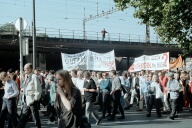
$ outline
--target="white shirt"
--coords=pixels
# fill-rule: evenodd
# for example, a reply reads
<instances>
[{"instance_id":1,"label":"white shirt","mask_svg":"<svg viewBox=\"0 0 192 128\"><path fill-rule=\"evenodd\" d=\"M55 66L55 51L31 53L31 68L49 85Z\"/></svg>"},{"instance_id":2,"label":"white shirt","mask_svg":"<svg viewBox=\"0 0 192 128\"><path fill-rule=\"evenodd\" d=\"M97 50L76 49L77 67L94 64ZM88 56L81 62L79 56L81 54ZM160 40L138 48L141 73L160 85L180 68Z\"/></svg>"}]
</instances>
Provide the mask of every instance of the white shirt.
<instances>
[{"instance_id":1,"label":"white shirt","mask_svg":"<svg viewBox=\"0 0 192 128\"><path fill-rule=\"evenodd\" d=\"M18 88L16 82L12 80L7 80L9 81L6 81L4 89L5 94L4 92L4 98L10 98L8 97L14 98L12 97L17 97L19 93Z\"/></svg>"},{"instance_id":2,"label":"white shirt","mask_svg":"<svg viewBox=\"0 0 192 128\"><path fill-rule=\"evenodd\" d=\"M81 95L85 95L84 94L83 88L85 79L83 78L81 79L77 78L76 81L76 87L81 91Z\"/></svg>"},{"instance_id":3,"label":"white shirt","mask_svg":"<svg viewBox=\"0 0 192 128\"><path fill-rule=\"evenodd\" d=\"M125 81L123 77L124 76L119 76L119 77L121 81L121 85L125 85Z\"/></svg>"},{"instance_id":4,"label":"white shirt","mask_svg":"<svg viewBox=\"0 0 192 128\"><path fill-rule=\"evenodd\" d=\"M76 86L76 85L77 81L76 83L77 78L76 77L72 77L72 81L75 86Z\"/></svg>"},{"instance_id":5,"label":"white shirt","mask_svg":"<svg viewBox=\"0 0 192 128\"><path fill-rule=\"evenodd\" d=\"M142 86L143 86L143 85L145 82L145 77L144 76L140 76L139 79L139 85Z\"/></svg>"},{"instance_id":6,"label":"white shirt","mask_svg":"<svg viewBox=\"0 0 192 128\"><path fill-rule=\"evenodd\" d=\"M132 81L132 86L134 89L135 85L135 76Z\"/></svg>"}]
</instances>

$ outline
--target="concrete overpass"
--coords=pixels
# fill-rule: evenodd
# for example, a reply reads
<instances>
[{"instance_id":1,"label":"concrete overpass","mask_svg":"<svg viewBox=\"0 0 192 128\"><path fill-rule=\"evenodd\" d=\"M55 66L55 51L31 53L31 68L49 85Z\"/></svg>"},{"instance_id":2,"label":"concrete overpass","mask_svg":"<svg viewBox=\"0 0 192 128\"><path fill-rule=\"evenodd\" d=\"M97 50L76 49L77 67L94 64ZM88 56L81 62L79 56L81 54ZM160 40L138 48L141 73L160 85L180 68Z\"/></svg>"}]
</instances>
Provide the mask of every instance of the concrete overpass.
<instances>
[{"instance_id":1,"label":"concrete overpass","mask_svg":"<svg viewBox=\"0 0 192 128\"><path fill-rule=\"evenodd\" d=\"M161 53L166 52L170 52L170 56L174 56L177 57L177 55L181 53L181 49L177 48L178 47L167 46L167 47L163 44L154 42L148 43L136 41L137 42L129 41L124 41L118 40L120 41L104 40L93 40L89 39L89 40L82 39L68 38L46 37L37 37L36 40L37 49L37 53L41 53L45 55L46 55L46 65L47 69L57 69L62 68L61 57L60 52L72 54L84 51L88 49L96 52L103 53L110 51L114 49L115 53L115 56L120 57L127 57L128 59L127 65L125 68L129 67L130 59L136 57L140 56L144 54L149 55ZM1 63L0 67L12 68L13 67L11 61L12 60L16 61L14 68L19 67L19 42L18 35L16 34L3 34L5 35L0 35L0 53ZM30 53L32 53L32 42L30 42ZM32 39L31 35L26 37ZM8 59L13 58L10 60ZM55 64L53 63L56 62Z\"/></svg>"}]
</instances>

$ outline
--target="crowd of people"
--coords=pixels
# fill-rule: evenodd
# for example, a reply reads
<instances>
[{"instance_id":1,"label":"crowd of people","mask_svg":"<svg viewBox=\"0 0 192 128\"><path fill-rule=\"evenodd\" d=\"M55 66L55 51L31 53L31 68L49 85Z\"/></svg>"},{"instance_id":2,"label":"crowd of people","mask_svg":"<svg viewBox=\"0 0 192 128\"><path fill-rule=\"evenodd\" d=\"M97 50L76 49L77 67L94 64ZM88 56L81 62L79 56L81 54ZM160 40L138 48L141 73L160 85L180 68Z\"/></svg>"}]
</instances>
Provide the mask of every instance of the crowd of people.
<instances>
[{"instance_id":1,"label":"crowd of people","mask_svg":"<svg viewBox=\"0 0 192 128\"><path fill-rule=\"evenodd\" d=\"M37 128L41 128L41 122L39 116L39 110L43 107L48 107L45 115L50 117L46 124L55 124L58 120L58 128L70 128L83 127L82 120L85 116L88 123L92 115L96 122L98 126L102 120L106 119L110 121L116 120L116 114L121 113L117 120L124 120L125 116L124 111L128 111L132 106L138 111L143 111L146 107L146 117L152 117L151 110L155 107L158 119L164 114L169 114L169 118L173 120L178 117L178 112L182 112L184 107L187 108L191 113L192 109L192 73L184 71L171 72L171 71L142 71L130 73L126 71L118 72L114 70L108 72L75 70L70 71L64 70L60 70L56 72L54 70L44 71L37 69L33 70L33 65L29 63L24 65L24 73L20 75L18 70L14 71L11 69L7 71L0 71L0 111L1 109L0 118L0 127L4 128L6 119L8 123L8 127L24 128L30 119L34 121ZM97 103L99 107L99 111L103 114L100 116L97 112L94 107ZM20 103L21 107L21 114L18 116L17 108Z\"/></svg>"}]
</instances>

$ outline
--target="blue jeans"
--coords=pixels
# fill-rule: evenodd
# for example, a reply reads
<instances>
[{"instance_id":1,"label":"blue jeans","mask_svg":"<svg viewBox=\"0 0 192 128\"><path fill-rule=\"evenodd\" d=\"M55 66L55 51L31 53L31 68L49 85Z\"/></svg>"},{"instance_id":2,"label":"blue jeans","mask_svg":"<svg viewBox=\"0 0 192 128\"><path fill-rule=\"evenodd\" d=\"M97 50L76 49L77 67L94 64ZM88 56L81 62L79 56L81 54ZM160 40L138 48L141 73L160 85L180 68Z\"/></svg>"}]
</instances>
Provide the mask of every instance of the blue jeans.
<instances>
[{"instance_id":1,"label":"blue jeans","mask_svg":"<svg viewBox=\"0 0 192 128\"><path fill-rule=\"evenodd\" d=\"M18 122L16 115L17 111L16 106L17 108L16 102L16 98L14 97L15 98L6 99L8 98L3 98L3 103L0 116L0 128L4 128L5 119L6 119L5 117L8 113L8 128L11 128L13 124L14 128L15 127L17 126Z\"/></svg>"}]
</instances>

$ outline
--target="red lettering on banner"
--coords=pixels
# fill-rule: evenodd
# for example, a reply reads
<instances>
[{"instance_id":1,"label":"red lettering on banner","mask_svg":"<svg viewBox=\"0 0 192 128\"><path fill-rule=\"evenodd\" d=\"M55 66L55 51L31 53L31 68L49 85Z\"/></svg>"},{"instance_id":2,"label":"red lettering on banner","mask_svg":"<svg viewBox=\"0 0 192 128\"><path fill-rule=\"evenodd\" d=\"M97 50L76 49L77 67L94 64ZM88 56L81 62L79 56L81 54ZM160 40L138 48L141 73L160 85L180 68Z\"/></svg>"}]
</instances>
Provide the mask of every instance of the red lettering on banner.
<instances>
[{"instance_id":1,"label":"red lettering on banner","mask_svg":"<svg viewBox=\"0 0 192 128\"><path fill-rule=\"evenodd\" d=\"M141 69L152 68L152 67L151 63L145 62L147 63L138 63L135 65L135 69Z\"/></svg>"},{"instance_id":2,"label":"red lettering on banner","mask_svg":"<svg viewBox=\"0 0 192 128\"><path fill-rule=\"evenodd\" d=\"M101 63L102 67L109 67L110 70L114 70L114 66L112 65L114 65L114 61L112 62L105 62Z\"/></svg>"},{"instance_id":3,"label":"red lettering on banner","mask_svg":"<svg viewBox=\"0 0 192 128\"><path fill-rule=\"evenodd\" d=\"M164 65L166 68L166 64L168 57L167 53L165 53L162 55L162 59L164 59Z\"/></svg>"}]
</instances>

